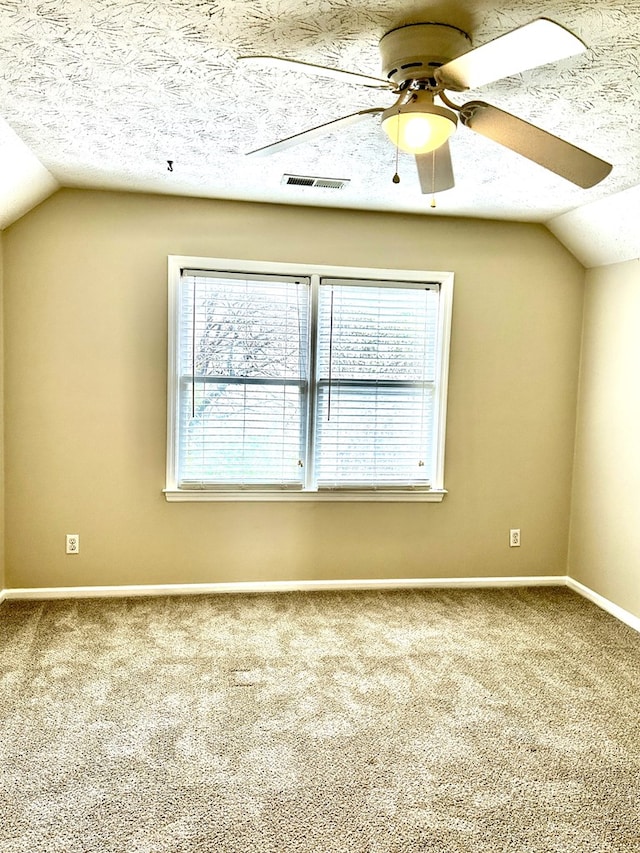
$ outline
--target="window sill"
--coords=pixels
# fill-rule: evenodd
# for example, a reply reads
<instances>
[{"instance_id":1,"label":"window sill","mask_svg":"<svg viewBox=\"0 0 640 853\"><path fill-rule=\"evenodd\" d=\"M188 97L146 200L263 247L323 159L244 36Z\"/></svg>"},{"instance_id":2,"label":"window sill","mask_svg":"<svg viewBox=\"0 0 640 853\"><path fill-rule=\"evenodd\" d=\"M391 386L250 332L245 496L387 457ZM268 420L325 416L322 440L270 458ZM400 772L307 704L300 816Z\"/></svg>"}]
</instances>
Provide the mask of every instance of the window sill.
<instances>
[{"instance_id":1,"label":"window sill","mask_svg":"<svg viewBox=\"0 0 640 853\"><path fill-rule=\"evenodd\" d=\"M163 489L167 502L218 502L222 501L231 502L337 502L441 502L446 494L446 490L413 491L369 490L355 490L312 492L277 490L262 491L254 490L213 490L197 489L191 490Z\"/></svg>"}]
</instances>

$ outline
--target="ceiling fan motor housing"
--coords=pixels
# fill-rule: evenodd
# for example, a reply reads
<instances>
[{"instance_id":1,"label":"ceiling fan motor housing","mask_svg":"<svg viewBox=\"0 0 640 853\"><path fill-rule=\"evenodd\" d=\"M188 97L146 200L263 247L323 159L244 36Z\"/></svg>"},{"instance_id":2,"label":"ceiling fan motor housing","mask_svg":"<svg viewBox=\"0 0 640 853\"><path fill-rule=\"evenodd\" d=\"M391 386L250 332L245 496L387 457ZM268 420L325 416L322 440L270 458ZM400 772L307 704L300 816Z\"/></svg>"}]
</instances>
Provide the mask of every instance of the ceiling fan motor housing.
<instances>
[{"instance_id":1,"label":"ceiling fan motor housing","mask_svg":"<svg viewBox=\"0 0 640 853\"><path fill-rule=\"evenodd\" d=\"M428 80L434 77L435 69L469 51L472 45L469 35L455 26L432 22L406 25L387 32L378 43L381 54L383 75L398 88L408 81L417 80Z\"/></svg>"}]
</instances>

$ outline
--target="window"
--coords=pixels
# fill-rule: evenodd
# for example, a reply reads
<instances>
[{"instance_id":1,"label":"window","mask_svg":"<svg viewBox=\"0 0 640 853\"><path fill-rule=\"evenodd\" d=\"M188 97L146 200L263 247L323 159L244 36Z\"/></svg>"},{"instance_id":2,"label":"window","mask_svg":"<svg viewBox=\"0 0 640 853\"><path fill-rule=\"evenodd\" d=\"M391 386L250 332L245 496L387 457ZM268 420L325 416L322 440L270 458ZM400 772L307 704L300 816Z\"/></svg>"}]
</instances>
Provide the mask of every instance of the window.
<instances>
[{"instance_id":1,"label":"window","mask_svg":"<svg viewBox=\"0 0 640 853\"><path fill-rule=\"evenodd\" d=\"M256 499L332 499L441 500L444 493L443 474L446 387L453 274L309 266L171 257L168 262L170 287L167 500Z\"/></svg>"}]
</instances>

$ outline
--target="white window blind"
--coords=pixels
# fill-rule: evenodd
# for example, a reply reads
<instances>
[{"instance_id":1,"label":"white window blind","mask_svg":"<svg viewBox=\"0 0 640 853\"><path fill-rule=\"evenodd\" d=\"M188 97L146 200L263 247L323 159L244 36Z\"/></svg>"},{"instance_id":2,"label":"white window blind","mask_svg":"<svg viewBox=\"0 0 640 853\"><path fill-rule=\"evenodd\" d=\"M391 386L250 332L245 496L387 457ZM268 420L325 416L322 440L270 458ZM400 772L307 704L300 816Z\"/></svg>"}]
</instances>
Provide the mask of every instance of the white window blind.
<instances>
[{"instance_id":1,"label":"white window blind","mask_svg":"<svg viewBox=\"0 0 640 853\"><path fill-rule=\"evenodd\" d=\"M319 290L314 469L318 488L368 488L427 487L432 481L436 459L434 420L438 343L438 285L347 281L327 278L321 280Z\"/></svg>"},{"instance_id":2,"label":"white window blind","mask_svg":"<svg viewBox=\"0 0 640 853\"><path fill-rule=\"evenodd\" d=\"M309 278L186 270L181 273L179 300L177 435L177 488L245 486L255 488L270 486L296 488L303 486L309 366Z\"/></svg>"}]
</instances>

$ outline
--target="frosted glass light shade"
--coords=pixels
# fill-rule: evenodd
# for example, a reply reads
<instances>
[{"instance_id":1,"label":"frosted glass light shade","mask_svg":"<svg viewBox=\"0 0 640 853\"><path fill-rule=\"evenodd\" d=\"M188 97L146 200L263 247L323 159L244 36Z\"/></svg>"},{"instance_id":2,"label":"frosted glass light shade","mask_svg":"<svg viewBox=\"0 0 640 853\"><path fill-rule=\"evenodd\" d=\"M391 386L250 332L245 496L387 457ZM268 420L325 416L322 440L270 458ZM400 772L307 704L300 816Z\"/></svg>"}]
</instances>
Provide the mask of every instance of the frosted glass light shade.
<instances>
[{"instance_id":1,"label":"frosted glass light shade","mask_svg":"<svg viewBox=\"0 0 640 853\"><path fill-rule=\"evenodd\" d=\"M450 110L435 105L430 101L417 100L399 108L394 106L382 114L382 126L389 138L400 150L413 154L427 153L438 148L447 141L456 128L457 116Z\"/></svg>"}]
</instances>

